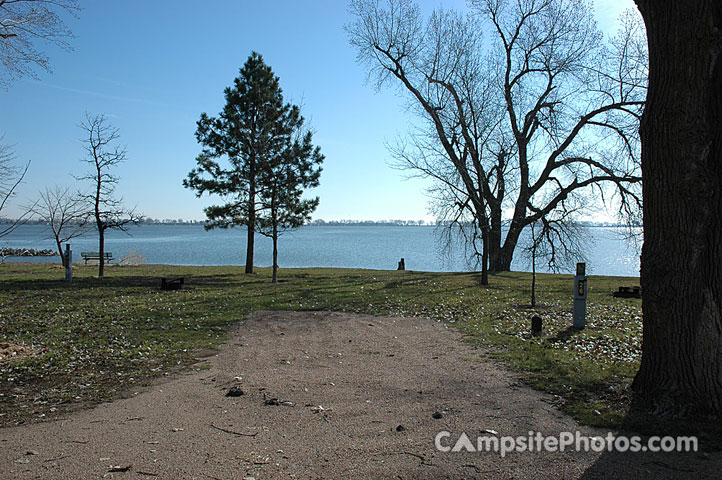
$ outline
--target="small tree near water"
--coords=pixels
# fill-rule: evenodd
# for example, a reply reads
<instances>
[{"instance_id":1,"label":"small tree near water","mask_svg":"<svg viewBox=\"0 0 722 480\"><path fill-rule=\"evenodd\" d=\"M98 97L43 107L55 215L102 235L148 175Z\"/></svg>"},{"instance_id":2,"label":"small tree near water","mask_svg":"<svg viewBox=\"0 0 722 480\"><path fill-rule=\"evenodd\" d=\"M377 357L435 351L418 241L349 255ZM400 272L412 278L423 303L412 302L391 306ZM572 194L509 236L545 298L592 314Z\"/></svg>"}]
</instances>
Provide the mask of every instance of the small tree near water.
<instances>
[{"instance_id":1,"label":"small tree near water","mask_svg":"<svg viewBox=\"0 0 722 480\"><path fill-rule=\"evenodd\" d=\"M86 136L85 141L86 157L84 161L89 165L89 173L76 179L89 181L92 186L91 193L78 195L89 206L88 213L93 219L98 233L99 245L99 266L98 277L104 277L105 231L112 229L126 231L129 225L138 223L141 217L134 209L126 209L123 204L123 198L117 199L114 194L119 178L111 173L112 169L122 162L126 160L127 152L126 148L117 144L119 133L118 129L108 124L104 115L94 115L86 114L86 120L80 125Z\"/></svg>"},{"instance_id":2,"label":"small tree near water","mask_svg":"<svg viewBox=\"0 0 722 480\"><path fill-rule=\"evenodd\" d=\"M56 186L52 188L48 187L41 193L38 201L32 210L33 214L48 224L51 230L63 265L67 265L67 260L62 245L73 238L80 236L87 230L89 214L83 199L73 195L68 187Z\"/></svg>"},{"instance_id":3,"label":"small tree near water","mask_svg":"<svg viewBox=\"0 0 722 480\"><path fill-rule=\"evenodd\" d=\"M266 166L260 185L261 214L258 218L258 232L273 239L273 266L272 283L277 283L278 259L278 239L283 231L299 227L306 222L319 203L318 197L311 199L302 199L303 189L318 186L321 169L320 165L324 159L319 147L313 147L311 133L307 131L304 135L289 143L281 155L271 160ZM298 108L294 107L291 114L297 119L294 123L295 129L300 132L304 120L298 113Z\"/></svg>"},{"instance_id":4,"label":"small tree near water","mask_svg":"<svg viewBox=\"0 0 722 480\"><path fill-rule=\"evenodd\" d=\"M536 270L538 261L546 262L547 268L551 271L557 273L565 269L571 269L577 261L586 261L583 251L584 245L589 244L589 239L585 231L579 224L563 214L563 216L551 218L544 217L530 225L530 237L522 252L524 256L530 264L532 269L531 295L530 304L531 308L536 308Z\"/></svg>"}]
</instances>

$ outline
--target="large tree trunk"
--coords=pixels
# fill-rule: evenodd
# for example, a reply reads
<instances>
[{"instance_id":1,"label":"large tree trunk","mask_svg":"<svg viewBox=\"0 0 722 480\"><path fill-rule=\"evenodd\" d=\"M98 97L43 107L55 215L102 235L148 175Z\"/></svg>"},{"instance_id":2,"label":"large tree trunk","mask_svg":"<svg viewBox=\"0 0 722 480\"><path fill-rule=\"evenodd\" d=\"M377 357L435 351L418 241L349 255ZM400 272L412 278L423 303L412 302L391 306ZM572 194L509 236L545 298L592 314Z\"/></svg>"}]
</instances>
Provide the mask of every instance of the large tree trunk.
<instances>
[{"instance_id":1,"label":"large tree trunk","mask_svg":"<svg viewBox=\"0 0 722 480\"><path fill-rule=\"evenodd\" d=\"M490 226L488 242L489 246L489 268L493 271L500 271L495 269L495 266L498 266L501 247L503 221L502 223L502 212L500 204L496 205L490 204Z\"/></svg>"},{"instance_id":2,"label":"large tree trunk","mask_svg":"<svg viewBox=\"0 0 722 480\"><path fill-rule=\"evenodd\" d=\"M483 245L482 260L481 285L489 285L488 276L489 255L488 250L488 242L489 244L488 238L482 238Z\"/></svg>"},{"instance_id":3,"label":"large tree trunk","mask_svg":"<svg viewBox=\"0 0 722 480\"><path fill-rule=\"evenodd\" d=\"M534 308L536 307L536 243L532 247L531 257L532 255L532 273L531 294L531 307ZM534 241L534 235L532 229L532 241Z\"/></svg>"},{"instance_id":4,"label":"large tree trunk","mask_svg":"<svg viewBox=\"0 0 722 480\"><path fill-rule=\"evenodd\" d=\"M481 285L485 286L489 284L488 279L489 252L489 243L490 245L489 236L489 229L483 226L481 227L482 237L482 262L481 281Z\"/></svg>"},{"instance_id":5,"label":"large tree trunk","mask_svg":"<svg viewBox=\"0 0 722 480\"><path fill-rule=\"evenodd\" d=\"M644 240L641 263L644 322L641 367L633 383L639 406L657 414L722 413L722 55L722 3L718 0L636 0L647 26L650 60L649 92L646 108L641 124L644 210Z\"/></svg>"},{"instance_id":6,"label":"large tree trunk","mask_svg":"<svg viewBox=\"0 0 722 480\"><path fill-rule=\"evenodd\" d=\"M490 270L493 272L502 272L510 270L513 257L522 229L514 222L512 222L506 236L503 246L499 248L493 258L490 258Z\"/></svg>"}]
</instances>

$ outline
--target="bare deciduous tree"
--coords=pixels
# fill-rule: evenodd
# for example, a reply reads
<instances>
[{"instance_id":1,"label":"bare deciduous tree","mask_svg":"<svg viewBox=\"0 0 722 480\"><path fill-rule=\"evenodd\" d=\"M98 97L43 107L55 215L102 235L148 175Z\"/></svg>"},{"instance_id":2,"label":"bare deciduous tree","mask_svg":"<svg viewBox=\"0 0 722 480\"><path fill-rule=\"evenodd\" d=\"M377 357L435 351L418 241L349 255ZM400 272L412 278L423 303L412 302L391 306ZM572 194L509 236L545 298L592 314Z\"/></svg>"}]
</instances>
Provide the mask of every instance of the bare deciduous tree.
<instances>
[{"instance_id":1,"label":"bare deciduous tree","mask_svg":"<svg viewBox=\"0 0 722 480\"><path fill-rule=\"evenodd\" d=\"M606 43L596 28L588 2L561 0L479 0L470 2L471 13L437 10L426 21L412 0L353 0L350 7L357 20L346 28L362 62L379 84L393 83L409 96L410 107L420 120L410 137L392 150L401 165L435 181L448 221L470 215L478 232L468 236L479 243L492 271L508 270L523 228L549 215L556 216L596 196L610 202L626 214L638 212L641 202L637 131L646 92L646 52L638 21L628 16L618 37ZM481 39L483 29L492 36L491 47ZM505 226L505 211L512 217Z\"/></svg>"},{"instance_id":2,"label":"bare deciduous tree","mask_svg":"<svg viewBox=\"0 0 722 480\"><path fill-rule=\"evenodd\" d=\"M125 231L132 224L137 224L142 217L133 209L125 209L122 198L115 198L114 191L120 179L109 171L125 160L128 154L126 148L117 144L119 137L118 129L108 124L104 115L91 115L86 113L86 120L80 125L86 136L85 141L86 157L85 162L90 166L88 174L76 179L89 181L92 185L92 192L85 194L80 194L79 198L89 206L88 213L94 220L99 239L99 278L104 276L105 232L110 229Z\"/></svg>"},{"instance_id":3,"label":"bare deciduous tree","mask_svg":"<svg viewBox=\"0 0 722 480\"><path fill-rule=\"evenodd\" d=\"M12 147L2 143L3 138L0 136L0 215L5 210L10 200L15 194L18 187L24 179L29 167L29 162L21 167L16 165L14 152ZM30 214L31 207L24 211L21 215L0 228L0 238L8 235L24 222L24 221Z\"/></svg>"},{"instance_id":4,"label":"bare deciduous tree","mask_svg":"<svg viewBox=\"0 0 722 480\"><path fill-rule=\"evenodd\" d=\"M69 187L56 186L47 188L39 194L39 199L32 210L35 215L47 223L50 227L63 265L68 264L61 244L81 235L86 232L89 218L86 201L71 193Z\"/></svg>"},{"instance_id":5,"label":"bare deciduous tree","mask_svg":"<svg viewBox=\"0 0 722 480\"><path fill-rule=\"evenodd\" d=\"M556 273L565 270L571 270L576 262L586 261L583 245L589 245L590 239L586 230L574 219L574 211L557 212L563 216L557 217L546 216L529 225L529 236L523 249L522 253L531 266L532 270L531 296L530 300L532 308L536 307L536 279L538 261L545 262L547 270Z\"/></svg>"},{"instance_id":6,"label":"bare deciduous tree","mask_svg":"<svg viewBox=\"0 0 722 480\"><path fill-rule=\"evenodd\" d=\"M75 16L80 9L76 0L0 0L0 61L4 71L0 78L0 85L7 87L10 81L25 76L36 77L36 67L50 72L49 61L46 55L38 50L38 43L50 43L70 51L69 39L73 36L60 17L63 12Z\"/></svg>"}]
</instances>

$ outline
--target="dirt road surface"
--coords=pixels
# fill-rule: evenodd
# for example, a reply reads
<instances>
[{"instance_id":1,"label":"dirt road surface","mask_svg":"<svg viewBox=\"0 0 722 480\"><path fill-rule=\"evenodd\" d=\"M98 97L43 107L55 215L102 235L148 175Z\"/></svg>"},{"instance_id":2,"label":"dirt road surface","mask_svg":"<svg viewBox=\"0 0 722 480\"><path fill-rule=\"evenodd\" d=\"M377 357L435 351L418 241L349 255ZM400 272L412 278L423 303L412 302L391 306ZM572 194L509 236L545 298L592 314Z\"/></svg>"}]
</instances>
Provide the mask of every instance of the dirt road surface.
<instances>
[{"instance_id":1,"label":"dirt road surface","mask_svg":"<svg viewBox=\"0 0 722 480\"><path fill-rule=\"evenodd\" d=\"M558 437L560 432L578 432L585 436L604 435L608 432L582 427L557 409L554 398L520 384L516 375L484 356L484 352L462 341L459 333L443 324L424 319L388 318L325 312L255 312L237 327L230 341L204 363L208 368L179 375L123 399L69 415L63 419L0 430L0 476L4 479L48 478L69 479L113 478L122 479L396 479L511 479L718 478L722 467L721 454L678 454L566 452L514 452L503 457L495 452L441 452L434 444L439 432L450 432L440 438L441 447L451 447L464 432L475 446L477 436L528 436L530 431ZM226 396L231 388L239 396Z\"/></svg>"}]
</instances>

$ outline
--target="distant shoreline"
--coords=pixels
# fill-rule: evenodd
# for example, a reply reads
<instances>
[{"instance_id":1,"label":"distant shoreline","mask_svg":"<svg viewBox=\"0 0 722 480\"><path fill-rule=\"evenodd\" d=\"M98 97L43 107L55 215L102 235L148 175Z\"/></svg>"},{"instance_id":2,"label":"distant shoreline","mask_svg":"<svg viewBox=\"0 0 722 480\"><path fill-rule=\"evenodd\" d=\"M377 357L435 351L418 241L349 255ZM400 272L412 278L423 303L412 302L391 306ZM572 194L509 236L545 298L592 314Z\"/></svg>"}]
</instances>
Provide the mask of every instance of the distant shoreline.
<instances>
[{"instance_id":1,"label":"distant shoreline","mask_svg":"<svg viewBox=\"0 0 722 480\"><path fill-rule=\"evenodd\" d=\"M0 256L5 257L25 258L30 257L50 257L59 256L58 252L50 249L22 248L16 248L4 247L0 249Z\"/></svg>"},{"instance_id":2,"label":"distant shoreline","mask_svg":"<svg viewBox=\"0 0 722 480\"><path fill-rule=\"evenodd\" d=\"M412 221L374 221L327 221L317 220L298 228L311 227L347 227L370 226L382 227L386 226L391 227L429 227L434 228L444 225L440 223L411 223ZM166 222L161 221L157 222L141 222L136 227L151 226L192 227L205 226L205 221ZM626 225L601 222L580 222L580 225L587 228L631 228ZM28 226L34 225L47 226L47 222L37 221L28 221L21 224ZM11 219L0 219L0 225L11 225L15 221ZM642 227L631 227L636 229Z\"/></svg>"}]
</instances>

